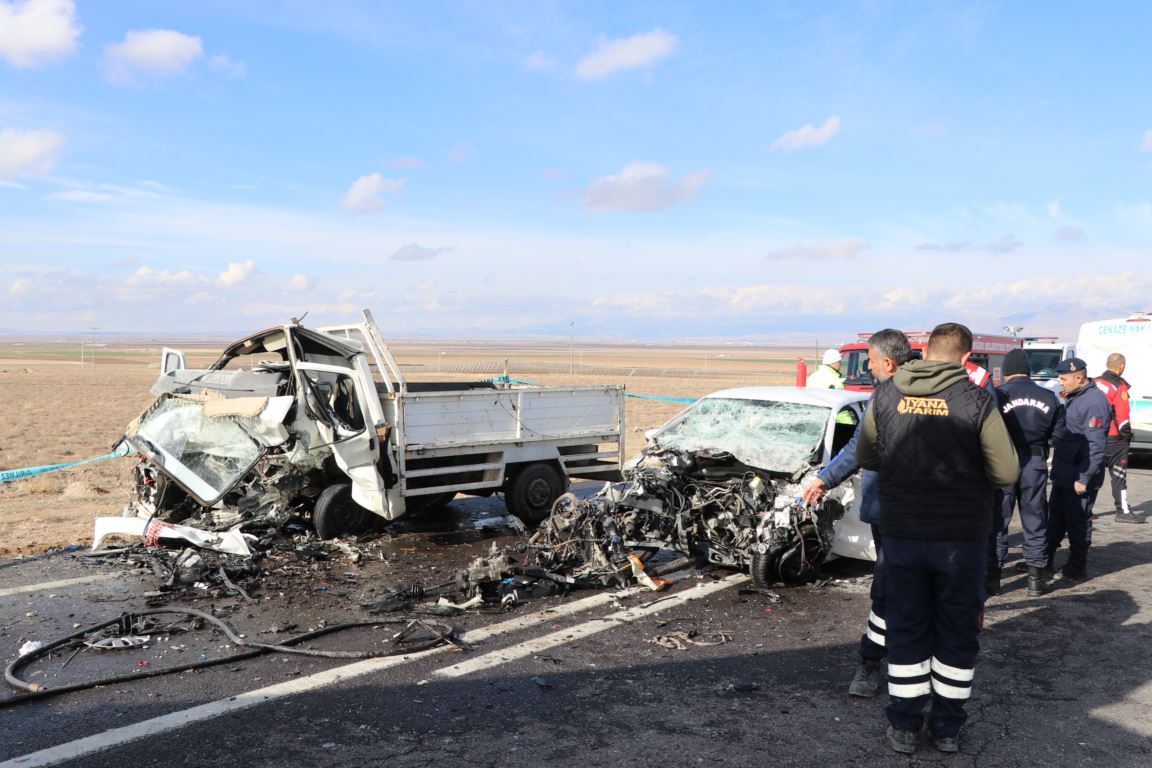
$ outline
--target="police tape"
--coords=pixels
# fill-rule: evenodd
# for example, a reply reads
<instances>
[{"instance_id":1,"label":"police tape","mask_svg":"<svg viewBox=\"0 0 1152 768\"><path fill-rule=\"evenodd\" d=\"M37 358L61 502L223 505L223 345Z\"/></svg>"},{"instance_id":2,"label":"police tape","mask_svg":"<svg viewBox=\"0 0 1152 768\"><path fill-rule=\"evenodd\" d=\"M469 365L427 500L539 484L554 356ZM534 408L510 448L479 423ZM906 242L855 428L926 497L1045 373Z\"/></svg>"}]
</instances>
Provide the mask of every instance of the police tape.
<instances>
[{"instance_id":1,"label":"police tape","mask_svg":"<svg viewBox=\"0 0 1152 768\"><path fill-rule=\"evenodd\" d=\"M670 402L684 404L692 404L701 398L668 396L625 393L624 396L626 397L656 401ZM538 383L510 378L507 374L482 380L486 382L512 384L528 386L544 386Z\"/></svg>"},{"instance_id":2,"label":"police tape","mask_svg":"<svg viewBox=\"0 0 1152 768\"><path fill-rule=\"evenodd\" d=\"M649 400L670 402L686 404L691 404L696 402L701 398L667 396L647 395L639 394L625 393L625 397L628 397Z\"/></svg>"},{"instance_id":3,"label":"police tape","mask_svg":"<svg viewBox=\"0 0 1152 768\"><path fill-rule=\"evenodd\" d=\"M113 452L104 455L80 461L0 471L0 483L8 482L33 476L113 458L118 458L126 456L132 451L126 442L121 442Z\"/></svg>"}]
</instances>

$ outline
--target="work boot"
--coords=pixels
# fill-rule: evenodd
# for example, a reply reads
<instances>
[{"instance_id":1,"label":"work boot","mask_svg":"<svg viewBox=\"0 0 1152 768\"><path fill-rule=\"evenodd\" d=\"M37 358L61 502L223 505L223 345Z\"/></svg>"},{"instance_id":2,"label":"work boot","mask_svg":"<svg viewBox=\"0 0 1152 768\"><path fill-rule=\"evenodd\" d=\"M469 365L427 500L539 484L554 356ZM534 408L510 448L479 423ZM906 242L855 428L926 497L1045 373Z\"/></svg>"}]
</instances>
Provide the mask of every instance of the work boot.
<instances>
[{"instance_id":1,"label":"work boot","mask_svg":"<svg viewBox=\"0 0 1152 768\"><path fill-rule=\"evenodd\" d=\"M958 740L958 736L937 736L933 735L932 739L938 751L944 753L955 753L959 751Z\"/></svg>"},{"instance_id":2,"label":"work boot","mask_svg":"<svg viewBox=\"0 0 1152 768\"><path fill-rule=\"evenodd\" d=\"M1084 565L1076 566L1067 563L1061 570L1060 574L1062 582L1073 583L1078 583L1087 580L1088 576Z\"/></svg>"},{"instance_id":3,"label":"work boot","mask_svg":"<svg viewBox=\"0 0 1152 768\"><path fill-rule=\"evenodd\" d=\"M986 594L988 597L1000 594L1001 582L1001 568L997 566L990 566L986 571L985 582Z\"/></svg>"},{"instance_id":4,"label":"work boot","mask_svg":"<svg viewBox=\"0 0 1152 768\"><path fill-rule=\"evenodd\" d=\"M1038 597L1044 594L1047 590L1048 586L1046 582L1047 578L1044 569L1030 565L1027 570L1028 575L1027 586L1027 597Z\"/></svg>"},{"instance_id":5,"label":"work boot","mask_svg":"<svg viewBox=\"0 0 1152 768\"><path fill-rule=\"evenodd\" d=\"M1146 522L1144 516L1133 513L1115 513L1115 523L1141 524Z\"/></svg>"},{"instance_id":6,"label":"work boot","mask_svg":"<svg viewBox=\"0 0 1152 768\"><path fill-rule=\"evenodd\" d=\"M894 752L902 754L912 754L917 750L919 733L918 731L898 729L890 725L885 732L884 743L891 748Z\"/></svg>"},{"instance_id":7,"label":"work boot","mask_svg":"<svg viewBox=\"0 0 1152 768\"><path fill-rule=\"evenodd\" d=\"M864 659L861 663L850 684L849 695L857 697L868 698L876 694L883 676L882 661Z\"/></svg>"}]
</instances>

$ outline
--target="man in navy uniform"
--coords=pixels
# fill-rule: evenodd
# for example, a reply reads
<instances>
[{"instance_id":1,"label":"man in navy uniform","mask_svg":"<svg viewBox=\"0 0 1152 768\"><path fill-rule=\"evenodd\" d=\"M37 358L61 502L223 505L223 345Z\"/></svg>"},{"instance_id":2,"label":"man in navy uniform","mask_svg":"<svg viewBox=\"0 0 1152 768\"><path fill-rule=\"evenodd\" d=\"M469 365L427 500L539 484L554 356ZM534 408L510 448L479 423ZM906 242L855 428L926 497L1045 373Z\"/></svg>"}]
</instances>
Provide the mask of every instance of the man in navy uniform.
<instances>
[{"instance_id":1,"label":"man in navy uniform","mask_svg":"<svg viewBox=\"0 0 1152 768\"><path fill-rule=\"evenodd\" d=\"M916 750L926 704L933 700L927 728L940 752L957 752L959 732L967 717L963 707L971 692L985 592L984 580L988 541L992 531L993 488L1014 484L1019 474L1018 457L992 394L969 381L963 363L971 353L973 335L965 326L948 322L933 329L923 359L908 362L875 390L872 407L866 411L856 449L859 465L878 472L882 565L886 603L889 704L885 711L890 724L884 739L895 752L909 754Z\"/></svg>"},{"instance_id":2,"label":"man in navy uniform","mask_svg":"<svg viewBox=\"0 0 1152 768\"><path fill-rule=\"evenodd\" d=\"M1046 588L1048 508L1048 457L1051 441L1064 438L1064 409L1056 394L1031 381L1028 357L1022 349L1012 349L1004 358L1002 369L1005 380L998 392L1000 410L1019 457L1020 475L1016 483L999 491L999 508L994 513L995 537L990 543L989 567L998 583L1008 548L1008 530L1017 502L1020 509L1020 520L1024 533L1023 560L1027 568L1027 594L1031 597L1040 596Z\"/></svg>"},{"instance_id":3,"label":"man in navy uniform","mask_svg":"<svg viewBox=\"0 0 1152 768\"><path fill-rule=\"evenodd\" d=\"M862 522L870 524L878 558L870 591L871 608L866 627L860 642L860 665L849 686L849 695L860 697L874 696L882 678L882 663L886 656L885 637L885 599L880 558L882 554L878 512L879 502L875 471L866 470L861 475L860 488L859 517ZM888 380L913 355L905 333L894 329L884 329L873 334L867 341L869 368L875 384ZM807 504L816 504L827 490L837 486L849 478L857 471L856 446L860 433L859 426L851 440L803 490L803 498Z\"/></svg>"},{"instance_id":4,"label":"man in navy uniform","mask_svg":"<svg viewBox=\"0 0 1152 768\"><path fill-rule=\"evenodd\" d=\"M1107 399L1087 375L1083 359L1072 357L1059 363L1056 370L1066 399L1064 436L1054 441L1051 480L1050 513L1047 539L1046 564L1049 569L1054 567L1053 557L1067 534L1070 556L1061 571L1062 578L1069 581L1081 581L1087 578L1086 563L1091 542L1092 508L1104 477L1107 435L1111 416L1111 409Z\"/></svg>"}]
</instances>

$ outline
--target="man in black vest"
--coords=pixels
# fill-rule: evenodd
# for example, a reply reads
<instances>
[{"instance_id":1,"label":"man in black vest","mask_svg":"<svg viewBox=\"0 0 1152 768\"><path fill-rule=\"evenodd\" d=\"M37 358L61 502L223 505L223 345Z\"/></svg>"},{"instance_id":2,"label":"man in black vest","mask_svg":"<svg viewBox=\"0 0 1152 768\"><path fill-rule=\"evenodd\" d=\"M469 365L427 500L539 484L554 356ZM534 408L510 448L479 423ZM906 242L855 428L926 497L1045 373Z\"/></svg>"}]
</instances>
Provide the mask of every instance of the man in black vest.
<instances>
[{"instance_id":1,"label":"man in black vest","mask_svg":"<svg viewBox=\"0 0 1152 768\"><path fill-rule=\"evenodd\" d=\"M1048 563L1046 539L1049 513L1047 500L1048 474L1047 461L1051 442L1064 439L1064 408L1056 394L1040 386L1030 379L1030 369L1027 355L1023 349L1013 349L1006 354L1002 367L1005 380L998 392L1000 410L1019 457L1020 477L1014 485L1004 488L998 495L999 508L994 511L994 537L990 543L989 568L998 584L1008 548L1008 530L1017 502L1020 508L1020 519L1024 534L1022 551L1028 574L1027 593L1029 597L1040 596L1046 589L1045 579Z\"/></svg>"},{"instance_id":2,"label":"man in black vest","mask_svg":"<svg viewBox=\"0 0 1152 768\"><path fill-rule=\"evenodd\" d=\"M964 325L945 323L933 329L923 360L912 360L875 389L873 406L866 413L857 449L859 466L878 471L882 559L886 594L889 704L885 710L890 724L884 739L895 752L909 754L915 752L927 702L933 700L928 729L940 752L958 752L958 734L966 718L964 703L970 697L983 604L987 543L992 530L992 488L1013 484L1018 476L1018 457L992 394L970 382L963 365L972 349L972 334Z\"/></svg>"}]
</instances>

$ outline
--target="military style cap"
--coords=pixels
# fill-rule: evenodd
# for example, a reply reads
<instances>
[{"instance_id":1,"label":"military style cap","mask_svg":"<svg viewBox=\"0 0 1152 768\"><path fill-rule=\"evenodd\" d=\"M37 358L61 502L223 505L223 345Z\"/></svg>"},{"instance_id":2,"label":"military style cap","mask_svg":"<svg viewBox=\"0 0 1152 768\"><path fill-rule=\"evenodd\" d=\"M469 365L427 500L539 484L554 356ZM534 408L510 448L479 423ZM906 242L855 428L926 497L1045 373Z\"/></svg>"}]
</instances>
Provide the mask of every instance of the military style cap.
<instances>
[{"instance_id":1,"label":"military style cap","mask_svg":"<svg viewBox=\"0 0 1152 768\"><path fill-rule=\"evenodd\" d=\"M1077 357L1073 357L1061 361L1057 366L1055 371L1059 374L1064 374L1086 370L1086 363L1081 359Z\"/></svg>"}]
</instances>

